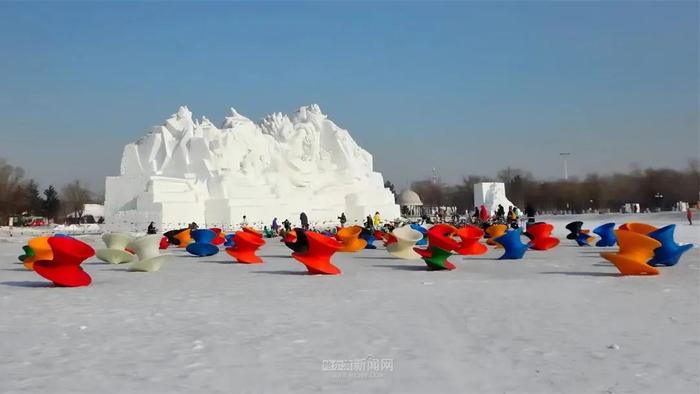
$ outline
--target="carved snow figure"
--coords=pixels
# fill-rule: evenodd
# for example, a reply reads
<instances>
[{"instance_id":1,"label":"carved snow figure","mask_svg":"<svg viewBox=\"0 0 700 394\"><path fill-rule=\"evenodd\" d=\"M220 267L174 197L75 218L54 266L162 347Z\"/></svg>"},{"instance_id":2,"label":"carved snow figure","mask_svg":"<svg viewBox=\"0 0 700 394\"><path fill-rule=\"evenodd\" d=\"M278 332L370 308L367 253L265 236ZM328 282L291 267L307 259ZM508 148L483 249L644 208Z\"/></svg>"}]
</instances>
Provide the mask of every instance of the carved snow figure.
<instances>
[{"instance_id":1,"label":"carved snow figure","mask_svg":"<svg viewBox=\"0 0 700 394\"><path fill-rule=\"evenodd\" d=\"M311 208L316 221L334 220L339 212L345 212L349 221L359 220L376 211L389 220L399 216L399 207L394 202L393 194L386 188L381 174L373 171L372 155L356 144L346 129L340 128L323 114L317 104L300 108L292 117L277 113L268 116L257 124L233 110L219 129L207 119L195 120L187 107L182 107L161 126L153 127L149 133L137 141L126 145L123 152L120 175L106 178L106 222L111 229L144 227L153 221L156 227L166 229L185 227L191 221L210 227L219 227L235 222L244 215L252 222L269 222L275 217L297 217L302 210Z\"/></svg>"}]
</instances>

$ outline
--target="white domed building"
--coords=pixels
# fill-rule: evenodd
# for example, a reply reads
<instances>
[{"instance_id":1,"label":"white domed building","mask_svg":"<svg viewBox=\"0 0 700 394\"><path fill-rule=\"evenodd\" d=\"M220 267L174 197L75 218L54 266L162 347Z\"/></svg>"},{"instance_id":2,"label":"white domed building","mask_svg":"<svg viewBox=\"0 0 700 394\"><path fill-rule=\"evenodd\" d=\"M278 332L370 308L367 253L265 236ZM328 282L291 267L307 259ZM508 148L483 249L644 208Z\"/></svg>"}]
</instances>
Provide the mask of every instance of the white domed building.
<instances>
[{"instance_id":1,"label":"white domed building","mask_svg":"<svg viewBox=\"0 0 700 394\"><path fill-rule=\"evenodd\" d=\"M400 206L402 215L408 217L420 217L422 214L422 208L423 204L421 200L419 195L414 191L409 189L405 189L402 193L398 195L396 203Z\"/></svg>"}]
</instances>

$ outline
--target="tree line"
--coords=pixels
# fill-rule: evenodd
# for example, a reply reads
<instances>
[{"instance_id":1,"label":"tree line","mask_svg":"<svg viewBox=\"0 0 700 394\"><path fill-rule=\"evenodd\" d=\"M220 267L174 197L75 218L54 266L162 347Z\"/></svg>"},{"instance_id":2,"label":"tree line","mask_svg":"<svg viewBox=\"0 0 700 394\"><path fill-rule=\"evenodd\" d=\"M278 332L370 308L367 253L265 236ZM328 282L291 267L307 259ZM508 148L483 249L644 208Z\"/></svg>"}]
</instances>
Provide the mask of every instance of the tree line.
<instances>
[{"instance_id":1,"label":"tree line","mask_svg":"<svg viewBox=\"0 0 700 394\"><path fill-rule=\"evenodd\" d=\"M35 216L44 217L54 221L69 214L79 218L83 215L84 205L95 201L96 195L77 180L62 186L60 192L51 184L40 193L39 187L34 179L24 179L25 171L20 167L11 165L4 159L0 157L0 224L7 224L10 217Z\"/></svg>"},{"instance_id":2,"label":"tree line","mask_svg":"<svg viewBox=\"0 0 700 394\"><path fill-rule=\"evenodd\" d=\"M568 211L578 213L590 211L619 211L624 203L640 203L642 210L651 209L671 210L677 202L682 201L695 205L700 199L700 162L693 158L683 170L660 168L634 169L626 173L616 173L604 175L595 173L589 174L582 178L573 177L567 180L538 180L529 171L508 167L499 171L495 178L475 175L464 176L461 183L450 185L428 179L416 181L411 184L411 189L418 193L425 205L436 206L455 206L461 212L474 207L473 193L475 184L481 182L504 182L509 201L521 208L531 204L536 210L549 212Z\"/></svg>"}]
</instances>

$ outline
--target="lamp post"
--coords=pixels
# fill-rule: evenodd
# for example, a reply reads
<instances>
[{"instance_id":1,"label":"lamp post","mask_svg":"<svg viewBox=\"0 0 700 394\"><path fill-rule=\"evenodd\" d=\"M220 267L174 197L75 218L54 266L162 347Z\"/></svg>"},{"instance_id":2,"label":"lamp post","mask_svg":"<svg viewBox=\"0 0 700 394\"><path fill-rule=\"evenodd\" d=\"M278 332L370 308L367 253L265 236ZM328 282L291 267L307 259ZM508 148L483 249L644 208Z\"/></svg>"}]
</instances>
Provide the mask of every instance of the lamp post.
<instances>
[{"instance_id":1,"label":"lamp post","mask_svg":"<svg viewBox=\"0 0 700 394\"><path fill-rule=\"evenodd\" d=\"M568 180L568 169L567 160L569 155L570 157L571 153L569 152L562 152L564 153L560 153L560 155L563 159L564 173L564 180Z\"/></svg>"}]
</instances>

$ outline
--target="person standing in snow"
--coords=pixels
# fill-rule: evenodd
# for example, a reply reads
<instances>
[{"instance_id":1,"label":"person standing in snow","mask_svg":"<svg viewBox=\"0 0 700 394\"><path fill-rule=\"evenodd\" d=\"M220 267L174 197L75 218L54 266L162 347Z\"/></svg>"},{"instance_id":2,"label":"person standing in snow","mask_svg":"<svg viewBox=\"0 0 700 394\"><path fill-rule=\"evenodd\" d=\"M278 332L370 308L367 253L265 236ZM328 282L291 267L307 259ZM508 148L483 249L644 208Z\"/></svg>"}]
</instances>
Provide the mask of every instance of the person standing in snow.
<instances>
[{"instance_id":1,"label":"person standing in snow","mask_svg":"<svg viewBox=\"0 0 700 394\"><path fill-rule=\"evenodd\" d=\"M692 211L690 207L688 207L687 210L687 219L690 225L694 224L692 223L693 215Z\"/></svg>"},{"instance_id":2,"label":"person standing in snow","mask_svg":"<svg viewBox=\"0 0 700 394\"><path fill-rule=\"evenodd\" d=\"M535 219L536 211L534 207L530 204L527 204L525 210L525 215L527 216L528 220L528 224L535 223Z\"/></svg>"},{"instance_id":3,"label":"person standing in snow","mask_svg":"<svg viewBox=\"0 0 700 394\"><path fill-rule=\"evenodd\" d=\"M503 219L505 216L505 212L504 207L500 204L498 204L498 207L496 213L496 217L499 219Z\"/></svg>"},{"instance_id":4,"label":"person standing in snow","mask_svg":"<svg viewBox=\"0 0 700 394\"><path fill-rule=\"evenodd\" d=\"M291 231L291 222L287 219L285 219L282 224L284 226L285 232L287 232Z\"/></svg>"},{"instance_id":5,"label":"person standing in snow","mask_svg":"<svg viewBox=\"0 0 700 394\"><path fill-rule=\"evenodd\" d=\"M340 226L343 227L347 221L346 217L344 213L344 211L339 218L338 216L338 218L340 222Z\"/></svg>"},{"instance_id":6,"label":"person standing in snow","mask_svg":"<svg viewBox=\"0 0 700 394\"><path fill-rule=\"evenodd\" d=\"M147 234L156 234L157 232L157 230L155 226L154 227L154 222L150 222L150 223L147 229Z\"/></svg>"},{"instance_id":7,"label":"person standing in snow","mask_svg":"<svg viewBox=\"0 0 700 394\"><path fill-rule=\"evenodd\" d=\"M365 228L370 231L372 231L374 227L373 220L371 216L369 215L367 215L365 223Z\"/></svg>"},{"instance_id":8,"label":"person standing in snow","mask_svg":"<svg viewBox=\"0 0 700 394\"><path fill-rule=\"evenodd\" d=\"M487 211L485 205L482 204L480 207L480 216L479 216L482 223L486 223L488 220L489 216Z\"/></svg>"},{"instance_id":9,"label":"person standing in snow","mask_svg":"<svg viewBox=\"0 0 700 394\"><path fill-rule=\"evenodd\" d=\"M379 228L381 224L381 218L379 212L375 212L373 220L374 228Z\"/></svg>"},{"instance_id":10,"label":"person standing in snow","mask_svg":"<svg viewBox=\"0 0 700 394\"><path fill-rule=\"evenodd\" d=\"M309 229L309 225L308 218L305 212L301 212L300 216L300 220L302 229L307 230Z\"/></svg>"},{"instance_id":11,"label":"person standing in snow","mask_svg":"<svg viewBox=\"0 0 700 394\"><path fill-rule=\"evenodd\" d=\"M248 223L246 215L243 215L241 225L240 223L241 228L243 228L248 227Z\"/></svg>"},{"instance_id":12,"label":"person standing in snow","mask_svg":"<svg viewBox=\"0 0 700 394\"><path fill-rule=\"evenodd\" d=\"M271 230L276 234L277 234L279 229L279 225L277 222L277 218L275 217L272 222L271 226Z\"/></svg>"}]
</instances>

